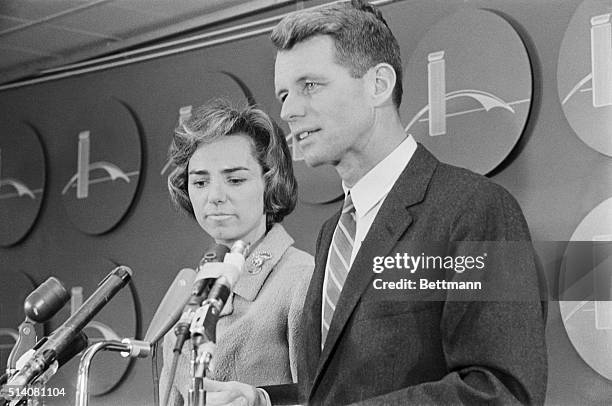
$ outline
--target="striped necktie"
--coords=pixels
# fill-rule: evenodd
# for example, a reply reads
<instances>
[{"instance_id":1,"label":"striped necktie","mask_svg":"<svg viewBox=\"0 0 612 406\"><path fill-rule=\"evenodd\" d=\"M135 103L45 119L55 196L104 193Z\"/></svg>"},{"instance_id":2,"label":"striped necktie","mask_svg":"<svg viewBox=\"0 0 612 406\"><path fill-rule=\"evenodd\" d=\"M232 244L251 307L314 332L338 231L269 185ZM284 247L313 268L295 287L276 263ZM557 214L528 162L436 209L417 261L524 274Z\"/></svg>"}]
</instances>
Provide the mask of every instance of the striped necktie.
<instances>
[{"instance_id":1,"label":"striped necktie","mask_svg":"<svg viewBox=\"0 0 612 406\"><path fill-rule=\"evenodd\" d=\"M323 296L322 338L321 345L323 348L331 323L336 305L338 302L342 289L350 268L350 262L356 230L355 211L350 192L345 199L340 218L335 230L329 252L329 256L328 265L326 269L326 286Z\"/></svg>"}]
</instances>

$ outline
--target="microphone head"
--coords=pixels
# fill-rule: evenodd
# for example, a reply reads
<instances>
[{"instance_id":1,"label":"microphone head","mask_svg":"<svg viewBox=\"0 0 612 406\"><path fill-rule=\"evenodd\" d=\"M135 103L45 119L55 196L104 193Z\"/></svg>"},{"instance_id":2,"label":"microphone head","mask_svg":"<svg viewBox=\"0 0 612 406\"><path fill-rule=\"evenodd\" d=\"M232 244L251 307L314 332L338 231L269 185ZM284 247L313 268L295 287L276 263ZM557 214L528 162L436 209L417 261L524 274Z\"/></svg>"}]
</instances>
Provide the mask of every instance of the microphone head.
<instances>
[{"instance_id":1,"label":"microphone head","mask_svg":"<svg viewBox=\"0 0 612 406\"><path fill-rule=\"evenodd\" d=\"M128 282L131 278L133 274L133 271L129 267L122 265L121 265L117 267L111 272L111 274L119 277L126 282Z\"/></svg>"},{"instance_id":2,"label":"microphone head","mask_svg":"<svg viewBox=\"0 0 612 406\"><path fill-rule=\"evenodd\" d=\"M225 277L224 278L223 284L229 284L230 291L234 287L238 280L242 276L245 262L245 257L248 252L248 246L249 245L240 240L236 240L232 246L230 252L225 255L223 263L216 264L208 264L202 268L196 277L196 280L204 276L210 277L211 275L217 278Z\"/></svg>"},{"instance_id":3,"label":"microphone head","mask_svg":"<svg viewBox=\"0 0 612 406\"><path fill-rule=\"evenodd\" d=\"M220 244L216 244L208 249L201 259L199 264L199 268L203 266L204 264L212 262L222 262L224 258L225 254L226 254L231 250L227 246Z\"/></svg>"},{"instance_id":4,"label":"microphone head","mask_svg":"<svg viewBox=\"0 0 612 406\"><path fill-rule=\"evenodd\" d=\"M223 262L225 257L231 250L226 246L221 244L217 244L209 248L200 261L197 270L197 274L195 278L194 284L206 279L211 280L218 278L221 274L222 270L216 264ZM198 290L200 295L204 287L198 286L193 289Z\"/></svg>"},{"instance_id":5,"label":"microphone head","mask_svg":"<svg viewBox=\"0 0 612 406\"><path fill-rule=\"evenodd\" d=\"M248 255L249 248L249 244L248 244L241 240L236 240L233 244L230 251L234 254L239 254L245 257Z\"/></svg>"},{"instance_id":6,"label":"microphone head","mask_svg":"<svg viewBox=\"0 0 612 406\"><path fill-rule=\"evenodd\" d=\"M242 275L246 257L248 253L249 245L238 239L233 245L231 251L225 256L224 260L224 264L231 264L234 269L224 274L228 279L231 283L232 288L237 281Z\"/></svg>"},{"instance_id":7,"label":"microphone head","mask_svg":"<svg viewBox=\"0 0 612 406\"><path fill-rule=\"evenodd\" d=\"M26 297L24 304L24 311L26 316L34 322L42 323L48 320L70 300L70 295L61 282L56 277L50 277Z\"/></svg>"},{"instance_id":8,"label":"microphone head","mask_svg":"<svg viewBox=\"0 0 612 406\"><path fill-rule=\"evenodd\" d=\"M196 276L195 270L188 268L184 268L178 273L157 309L143 340L152 344L158 341L179 319L183 309L190 297L193 284Z\"/></svg>"}]
</instances>

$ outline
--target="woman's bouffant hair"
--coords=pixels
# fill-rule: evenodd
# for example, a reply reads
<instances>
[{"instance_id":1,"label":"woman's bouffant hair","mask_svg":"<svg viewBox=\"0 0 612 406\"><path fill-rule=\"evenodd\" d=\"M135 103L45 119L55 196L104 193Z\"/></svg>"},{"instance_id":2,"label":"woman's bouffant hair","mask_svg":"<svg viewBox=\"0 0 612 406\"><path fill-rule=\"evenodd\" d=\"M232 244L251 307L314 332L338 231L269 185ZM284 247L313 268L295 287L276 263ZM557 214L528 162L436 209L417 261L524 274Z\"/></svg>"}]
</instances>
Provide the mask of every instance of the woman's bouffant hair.
<instances>
[{"instance_id":1,"label":"woman's bouffant hair","mask_svg":"<svg viewBox=\"0 0 612 406\"><path fill-rule=\"evenodd\" d=\"M194 218L194 211L188 193L188 165L190 159L200 145L213 143L223 137L242 134L250 139L252 154L261 167L264 179L264 206L267 230L274 224L282 221L284 217L291 213L295 207L297 199L297 183L294 175L289 148L280 130L265 112L257 108L249 106L240 108L234 107L228 100L216 99L196 109L190 117L182 121L175 130L172 143L169 149L170 160L177 166L168 178L168 188L172 201Z\"/></svg>"}]
</instances>

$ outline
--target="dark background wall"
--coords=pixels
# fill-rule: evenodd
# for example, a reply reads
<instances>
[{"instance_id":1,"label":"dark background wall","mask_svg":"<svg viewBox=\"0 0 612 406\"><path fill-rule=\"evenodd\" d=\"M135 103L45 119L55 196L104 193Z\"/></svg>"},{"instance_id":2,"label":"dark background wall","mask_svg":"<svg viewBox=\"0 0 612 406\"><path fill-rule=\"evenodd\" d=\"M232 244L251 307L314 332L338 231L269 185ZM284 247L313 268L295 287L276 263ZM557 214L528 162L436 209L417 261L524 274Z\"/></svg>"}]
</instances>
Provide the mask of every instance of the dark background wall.
<instances>
[{"instance_id":1,"label":"dark background wall","mask_svg":"<svg viewBox=\"0 0 612 406\"><path fill-rule=\"evenodd\" d=\"M0 283L11 286L13 274L26 273L39 283L53 274L69 286L84 286L88 296L97 283L115 264L126 264L134 270L133 296L126 289L113 309L100 317L117 332L127 334L143 333L165 291L179 269L195 265L209 241L194 221L175 211L168 200L165 175L159 175L166 161L167 148L181 106L201 104L210 98L222 95L238 100L245 99L236 82L220 71L231 72L246 84L259 104L286 130L278 116L280 107L274 99L273 70L274 51L266 34L231 43L104 71L0 92L0 125L10 120L29 124L36 130L46 153L46 185L40 214L30 233L21 241L10 247L0 248ZM399 2L381 7L392 29L398 32L405 63L427 29L443 18L466 8L486 8L504 16L521 36L530 57L534 84L531 111L518 148L492 178L512 192L522 206L535 241L567 241L584 216L597 205L611 196L612 160L588 147L577 137L564 116L557 92L557 63L562 37L579 0L500 1L444 1L416 0ZM125 217L114 229L102 235L88 235L78 230L72 223L62 201L61 191L67 180L57 175L72 171L69 154L73 153L76 136L94 117L88 116L99 103L112 105L118 100L128 106L137 119L142 146L142 165L139 185L133 202ZM584 362L573 347L563 327L558 302L550 302L547 331L550 370L547 403L552 404L604 404L612 393L612 385ZM318 229L324 220L339 208L339 203L324 205L305 203L307 196L300 196L303 200L284 224L300 248L313 252ZM126 373L121 385L110 393L92 400L92 404L152 404L150 363L139 359ZM1 327L15 328L23 317L20 306L0 298ZM53 386L65 386L72 397L77 364L73 360ZM543 262L558 262L563 250L551 249L540 252ZM298 161L297 170L302 182L317 182L317 178ZM338 181L332 170L322 170L315 175L325 177L328 185ZM126 363L112 354L103 359L108 368L115 361L125 370ZM69 313L65 308L51 324L56 327ZM67 397L57 404L72 403L74 398ZM129 311L119 308L125 304Z\"/></svg>"}]
</instances>

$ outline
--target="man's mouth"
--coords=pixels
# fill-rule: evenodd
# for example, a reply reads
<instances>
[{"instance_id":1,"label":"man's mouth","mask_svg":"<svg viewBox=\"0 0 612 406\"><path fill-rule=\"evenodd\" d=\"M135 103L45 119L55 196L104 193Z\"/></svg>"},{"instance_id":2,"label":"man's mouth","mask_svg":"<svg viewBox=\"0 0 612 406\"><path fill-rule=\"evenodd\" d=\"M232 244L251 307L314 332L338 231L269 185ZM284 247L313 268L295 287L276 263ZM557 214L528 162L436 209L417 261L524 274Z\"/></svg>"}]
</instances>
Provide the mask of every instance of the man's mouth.
<instances>
[{"instance_id":1,"label":"man's mouth","mask_svg":"<svg viewBox=\"0 0 612 406\"><path fill-rule=\"evenodd\" d=\"M315 130L303 131L299 133L297 133L297 139L298 141L302 141L304 140L313 134L319 131L318 129Z\"/></svg>"}]
</instances>

